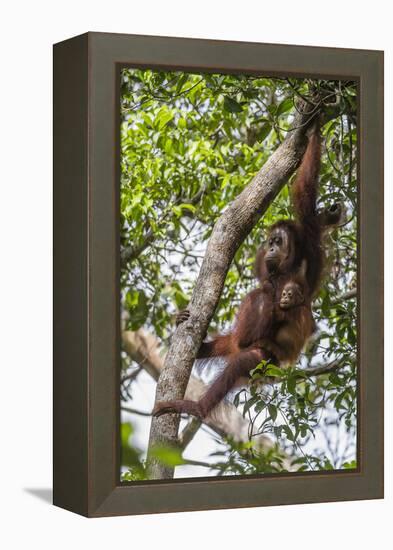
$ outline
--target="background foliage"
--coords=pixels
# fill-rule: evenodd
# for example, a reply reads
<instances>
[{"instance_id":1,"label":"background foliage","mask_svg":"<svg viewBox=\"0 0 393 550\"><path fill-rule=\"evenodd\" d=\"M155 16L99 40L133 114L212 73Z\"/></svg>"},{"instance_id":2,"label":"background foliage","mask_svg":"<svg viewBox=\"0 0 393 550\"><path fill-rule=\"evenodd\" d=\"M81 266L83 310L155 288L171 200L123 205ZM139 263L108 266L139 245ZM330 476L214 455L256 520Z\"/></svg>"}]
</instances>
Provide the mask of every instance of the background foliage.
<instances>
[{"instance_id":1,"label":"background foliage","mask_svg":"<svg viewBox=\"0 0 393 550\"><path fill-rule=\"evenodd\" d=\"M347 209L347 223L326 237L328 260L324 283L314 305L318 333L295 367L267 373L277 377L274 384L257 386L263 364L256 371L251 389L229 396L249 422L249 440L242 444L211 434L217 446L203 475L246 474L282 471L288 467L309 470L356 467L356 227L357 172L356 85L352 82L299 80L237 75L197 74L128 69L122 71L121 92L121 298L126 330L136 331L142 327L159 338L163 350L167 349L174 326L174 313L186 306L214 223L226 207L250 181L286 136L299 97L308 97L311 84L340 102L341 114L323 126L323 150L319 200L322 207L341 200ZM278 219L293 216L288 184L237 252L211 326L211 332L227 330L233 322L240 301L256 284L253 274L254 254L264 239L266 227ZM146 449L136 449L132 434L140 416L122 415L122 456L124 479L139 479L144 477L143 459ZM122 353L123 381L121 387L122 405L129 406L135 398L136 382L141 369L126 353ZM309 377L298 370L332 363L338 367L325 374ZM259 450L254 443L256 434L269 436L275 445L268 452ZM180 453L163 449L161 459L172 464L188 463ZM207 381L213 376L217 366L209 363L201 375Z\"/></svg>"}]
</instances>

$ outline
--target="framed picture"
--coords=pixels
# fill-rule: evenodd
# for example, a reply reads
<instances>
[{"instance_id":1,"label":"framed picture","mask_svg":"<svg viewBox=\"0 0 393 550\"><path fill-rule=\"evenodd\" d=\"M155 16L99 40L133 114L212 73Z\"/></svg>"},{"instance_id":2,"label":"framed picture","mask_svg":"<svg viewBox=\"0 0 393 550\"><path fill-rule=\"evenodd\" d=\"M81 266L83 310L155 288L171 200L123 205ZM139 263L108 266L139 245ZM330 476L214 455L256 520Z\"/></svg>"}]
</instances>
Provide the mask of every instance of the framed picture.
<instances>
[{"instance_id":1,"label":"framed picture","mask_svg":"<svg viewBox=\"0 0 393 550\"><path fill-rule=\"evenodd\" d=\"M93 33L89 33L54 45L54 504L90 517L329 501L383 498L383 52L373 51Z\"/></svg>"}]
</instances>

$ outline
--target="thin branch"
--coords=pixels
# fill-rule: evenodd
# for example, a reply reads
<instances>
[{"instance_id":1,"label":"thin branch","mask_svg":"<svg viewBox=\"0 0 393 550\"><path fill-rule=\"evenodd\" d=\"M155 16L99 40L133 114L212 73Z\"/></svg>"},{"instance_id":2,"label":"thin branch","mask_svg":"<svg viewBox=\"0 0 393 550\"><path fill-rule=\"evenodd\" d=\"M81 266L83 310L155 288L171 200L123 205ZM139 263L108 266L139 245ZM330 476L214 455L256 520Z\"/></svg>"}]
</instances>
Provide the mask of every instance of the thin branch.
<instances>
[{"instance_id":1,"label":"thin branch","mask_svg":"<svg viewBox=\"0 0 393 550\"><path fill-rule=\"evenodd\" d=\"M316 367L311 367L304 370L304 376L307 377L314 376L318 376L323 374L327 374L338 370L343 367L347 366L349 362L351 362L356 359L354 355L352 355L348 358L344 359L338 359L326 364L317 365ZM302 373L297 374L301 379Z\"/></svg>"},{"instance_id":2,"label":"thin branch","mask_svg":"<svg viewBox=\"0 0 393 550\"><path fill-rule=\"evenodd\" d=\"M179 446L182 451L185 449L192 440L199 429L202 423L201 419L197 418L192 418L185 427L179 436Z\"/></svg>"},{"instance_id":3,"label":"thin branch","mask_svg":"<svg viewBox=\"0 0 393 550\"><path fill-rule=\"evenodd\" d=\"M309 104L314 105L312 106L316 105L311 101L311 99L307 97L300 92L299 91L295 85L291 82L289 78L285 78L284 80L286 81L298 97L299 97Z\"/></svg>"},{"instance_id":4,"label":"thin branch","mask_svg":"<svg viewBox=\"0 0 393 550\"><path fill-rule=\"evenodd\" d=\"M353 298L357 296L357 288L354 288L334 298L331 302L332 305L336 305L344 301L346 301Z\"/></svg>"},{"instance_id":5,"label":"thin branch","mask_svg":"<svg viewBox=\"0 0 393 550\"><path fill-rule=\"evenodd\" d=\"M143 411L138 411L140 410L134 409L129 407L121 406L121 410L128 413L135 414L141 416L147 417L151 417L151 413Z\"/></svg>"},{"instance_id":6,"label":"thin branch","mask_svg":"<svg viewBox=\"0 0 393 550\"><path fill-rule=\"evenodd\" d=\"M134 371L129 374L125 375L121 377L121 384L122 384L127 381L133 381L139 374L142 370L142 369L141 365L134 370Z\"/></svg>"}]
</instances>

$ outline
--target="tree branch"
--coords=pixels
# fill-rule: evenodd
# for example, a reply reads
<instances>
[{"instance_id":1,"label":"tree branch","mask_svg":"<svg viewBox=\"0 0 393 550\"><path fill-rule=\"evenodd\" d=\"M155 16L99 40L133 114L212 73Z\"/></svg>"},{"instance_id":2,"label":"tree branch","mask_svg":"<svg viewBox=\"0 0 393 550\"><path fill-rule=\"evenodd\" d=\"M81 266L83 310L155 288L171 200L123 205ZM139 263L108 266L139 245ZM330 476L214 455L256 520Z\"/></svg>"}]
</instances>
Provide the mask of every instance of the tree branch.
<instances>
[{"instance_id":1,"label":"tree branch","mask_svg":"<svg viewBox=\"0 0 393 550\"><path fill-rule=\"evenodd\" d=\"M183 451L188 445L192 440L199 429L202 423L201 419L197 418L192 418L185 427L179 436L179 445L182 450Z\"/></svg>"},{"instance_id":2,"label":"tree branch","mask_svg":"<svg viewBox=\"0 0 393 550\"><path fill-rule=\"evenodd\" d=\"M347 365L351 361L355 361L356 357L352 355L346 360L338 359L326 364L317 365L317 366L304 369L304 375L308 377L313 376L317 376L333 372ZM298 377L301 377L300 373Z\"/></svg>"},{"instance_id":3,"label":"tree branch","mask_svg":"<svg viewBox=\"0 0 393 550\"><path fill-rule=\"evenodd\" d=\"M357 288L349 290L349 291L342 294L333 299L331 302L332 305L336 305L344 301L348 300L357 296Z\"/></svg>"},{"instance_id":4,"label":"tree branch","mask_svg":"<svg viewBox=\"0 0 393 550\"><path fill-rule=\"evenodd\" d=\"M122 345L127 354L157 381L163 366L163 359L158 352L159 349L157 340L153 335L142 329L135 331L122 330Z\"/></svg>"},{"instance_id":5,"label":"tree branch","mask_svg":"<svg viewBox=\"0 0 393 550\"><path fill-rule=\"evenodd\" d=\"M190 319L179 326L174 334L157 387L156 401L183 399L191 371L193 363L220 298L226 275L236 251L300 163L306 144L306 133L316 114L315 110L309 115L310 107L304 102L295 114L293 124L285 139L263 166L251 182L227 208L215 224L189 305ZM173 414L153 417L151 426L148 455L149 475L151 479L164 479L173 477L174 469L164 465L154 458L150 450L156 446L172 447L176 445L180 416Z\"/></svg>"},{"instance_id":6,"label":"tree branch","mask_svg":"<svg viewBox=\"0 0 393 550\"><path fill-rule=\"evenodd\" d=\"M136 379L142 369L140 366L137 368L132 372L121 377L121 384L125 383L126 382L131 382L135 379Z\"/></svg>"},{"instance_id":7,"label":"tree branch","mask_svg":"<svg viewBox=\"0 0 393 550\"><path fill-rule=\"evenodd\" d=\"M140 411L136 409L128 407L122 406L121 405L121 410L128 413L135 414L140 416L149 417L151 416L151 413L143 411Z\"/></svg>"}]
</instances>

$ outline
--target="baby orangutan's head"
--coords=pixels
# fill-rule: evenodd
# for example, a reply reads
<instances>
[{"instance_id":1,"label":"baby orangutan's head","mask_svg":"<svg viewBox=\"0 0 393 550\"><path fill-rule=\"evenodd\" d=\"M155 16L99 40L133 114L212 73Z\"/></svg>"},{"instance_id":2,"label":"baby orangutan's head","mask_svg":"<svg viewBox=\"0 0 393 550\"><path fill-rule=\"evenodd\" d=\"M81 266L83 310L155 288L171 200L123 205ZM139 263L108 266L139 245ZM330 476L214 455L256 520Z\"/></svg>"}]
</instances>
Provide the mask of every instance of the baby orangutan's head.
<instances>
[{"instance_id":1,"label":"baby orangutan's head","mask_svg":"<svg viewBox=\"0 0 393 550\"><path fill-rule=\"evenodd\" d=\"M304 303L304 294L302 286L298 283L294 281L288 281L283 288L280 299L280 308L286 310L295 307Z\"/></svg>"}]
</instances>

